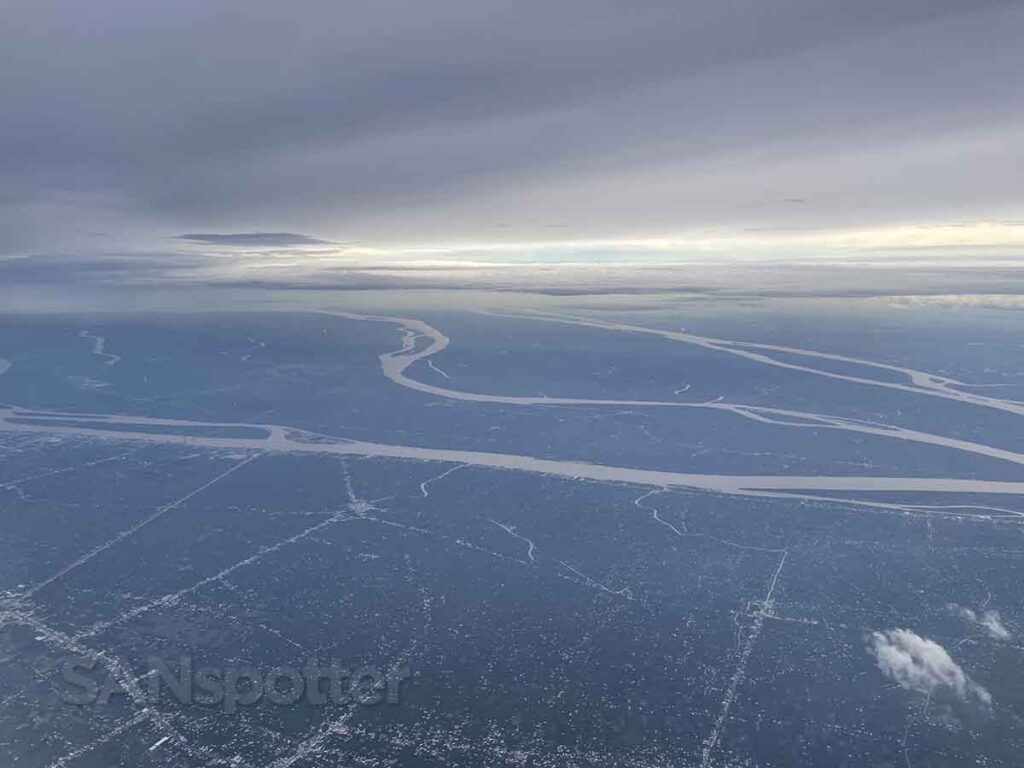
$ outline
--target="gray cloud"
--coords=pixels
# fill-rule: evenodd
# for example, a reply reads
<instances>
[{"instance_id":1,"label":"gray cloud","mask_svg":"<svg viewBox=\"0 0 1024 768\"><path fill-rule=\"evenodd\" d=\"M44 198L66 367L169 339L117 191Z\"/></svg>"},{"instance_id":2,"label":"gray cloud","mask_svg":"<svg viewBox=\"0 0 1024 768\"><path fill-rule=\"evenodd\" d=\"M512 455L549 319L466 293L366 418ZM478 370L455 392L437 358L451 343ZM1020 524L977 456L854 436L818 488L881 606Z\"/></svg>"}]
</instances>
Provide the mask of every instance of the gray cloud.
<instances>
[{"instance_id":1,"label":"gray cloud","mask_svg":"<svg viewBox=\"0 0 1024 768\"><path fill-rule=\"evenodd\" d=\"M0 33L0 79L5 115L0 128L0 252L72 251L97 229L114 233L113 241L143 248L177 232L311 231L374 243L549 238L556 219L559 237L656 235L689 227L793 227L1018 215L1022 199L1017 177L1024 106L1017 82L1024 10L1014 2L945 0L814 0L624 3L617 0L512 1L298 0L293 3L99 0L78 5L44 0L8 6Z\"/></svg>"},{"instance_id":2,"label":"gray cloud","mask_svg":"<svg viewBox=\"0 0 1024 768\"><path fill-rule=\"evenodd\" d=\"M908 629L893 629L872 633L869 638L869 651L875 658L880 670L904 689L930 695L940 689L951 692L962 702L978 704L988 708L992 702L991 694L983 687L972 680L940 644L920 636Z\"/></svg>"},{"instance_id":3,"label":"gray cloud","mask_svg":"<svg viewBox=\"0 0 1024 768\"><path fill-rule=\"evenodd\" d=\"M326 245L330 242L303 235L285 232L254 232L250 233L189 233L176 236L176 239L212 245L234 246L277 247L315 245Z\"/></svg>"},{"instance_id":4,"label":"gray cloud","mask_svg":"<svg viewBox=\"0 0 1024 768\"><path fill-rule=\"evenodd\" d=\"M86 281L98 283L120 283L161 282L185 276L204 267L208 262L203 256L177 253L146 253L129 255L75 254L48 253L0 259L0 285L72 283Z\"/></svg>"}]
</instances>

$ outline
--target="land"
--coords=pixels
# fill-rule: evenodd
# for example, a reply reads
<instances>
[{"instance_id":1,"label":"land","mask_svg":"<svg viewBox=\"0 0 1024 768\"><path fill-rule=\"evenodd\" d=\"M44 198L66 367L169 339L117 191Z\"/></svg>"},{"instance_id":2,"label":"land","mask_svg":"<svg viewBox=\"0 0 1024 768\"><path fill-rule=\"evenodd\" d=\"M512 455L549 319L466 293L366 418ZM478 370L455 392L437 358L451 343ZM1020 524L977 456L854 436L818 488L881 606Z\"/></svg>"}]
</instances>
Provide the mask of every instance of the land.
<instances>
[{"instance_id":1,"label":"land","mask_svg":"<svg viewBox=\"0 0 1024 768\"><path fill-rule=\"evenodd\" d=\"M934 345L930 318L867 350L861 339L878 331L858 316L830 315L809 339L785 312L735 319L692 309L637 317L511 307L501 311L364 312L344 309L207 316L4 317L0 329L0 508L5 530L0 561L0 751L26 765L608 765L1013 765L1024 742L1019 586L1022 568L1024 361L1012 312L960 320L968 337ZM232 712L178 702L147 703L139 683L152 654L194 657L212 665L298 666L312 658L343 658L354 664L407 665L412 673L401 702L374 707L259 704ZM74 707L62 702L59 664L68 656L92 660L125 688L105 707ZM942 649L945 679L922 660L903 677L883 660L907 636Z\"/></svg>"}]
</instances>

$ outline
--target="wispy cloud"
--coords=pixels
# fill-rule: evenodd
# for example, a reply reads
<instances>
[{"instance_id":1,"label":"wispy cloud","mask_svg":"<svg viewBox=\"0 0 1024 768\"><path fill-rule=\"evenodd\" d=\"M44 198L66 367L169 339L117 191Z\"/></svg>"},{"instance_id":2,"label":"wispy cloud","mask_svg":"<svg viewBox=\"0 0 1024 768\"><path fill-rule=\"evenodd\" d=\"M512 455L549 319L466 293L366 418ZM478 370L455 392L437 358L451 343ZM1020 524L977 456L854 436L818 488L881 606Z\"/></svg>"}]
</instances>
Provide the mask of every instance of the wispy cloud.
<instances>
[{"instance_id":1,"label":"wispy cloud","mask_svg":"<svg viewBox=\"0 0 1024 768\"><path fill-rule=\"evenodd\" d=\"M252 232L248 233L190 233L179 235L176 239L211 245L255 247L279 247L313 245L326 245L330 242L305 235L287 232Z\"/></svg>"},{"instance_id":2,"label":"wispy cloud","mask_svg":"<svg viewBox=\"0 0 1024 768\"><path fill-rule=\"evenodd\" d=\"M206 265L209 261L201 255L169 252L149 252L128 254L80 254L50 253L16 257L0 258L0 284L12 286L22 284L74 285L83 282L130 284L142 282L168 282L186 276Z\"/></svg>"},{"instance_id":3,"label":"wispy cloud","mask_svg":"<svg viewBox=\"0 0 1024 768\"><path fill-rule=\"evenodd\" d=\"M904 689L930 695L940 689L951 691L960 701L989 707L993 701L990 692L971 679L953 659L943 646L908 629L892 629L873 632L869 637L869 652L874 656L881 671Z\"/></svg>"},{"instance_id":4,"label":"wispy cloud","mask_svg":"<svg viewBox=\"0 0 1024 768\"><path fill-rule=\"evenodd\" d=\"M1011 634L1004 624L998 611L992 610L986 610L976 611L970 608L952 603L948 607L951 613L983 629L990 638L1001 641L1005 641L1011 639Z\"/></svg>"}]
</instances>

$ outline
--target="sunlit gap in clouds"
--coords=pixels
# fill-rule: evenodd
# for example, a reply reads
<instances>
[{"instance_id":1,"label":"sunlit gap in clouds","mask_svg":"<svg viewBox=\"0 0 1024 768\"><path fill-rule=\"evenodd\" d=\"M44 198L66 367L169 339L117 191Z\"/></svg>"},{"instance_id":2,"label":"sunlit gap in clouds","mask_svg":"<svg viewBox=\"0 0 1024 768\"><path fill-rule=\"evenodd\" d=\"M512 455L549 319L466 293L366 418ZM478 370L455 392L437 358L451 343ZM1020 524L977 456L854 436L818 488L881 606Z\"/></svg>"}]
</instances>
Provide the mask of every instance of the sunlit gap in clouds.
<instances>
[{"instance_id":1,"label":"sunlit gap in clouds","mask_svg":"<svg viewBox=\"0 0 1024 768\"><path fill-rule=\"evenodd\" d=\"M826 264L916 267L962 262L973 268L1013 263L1024 246L1024 222L980 221L943 224L897 224L883 227L854 229L795 228L760 230L703 229L677 235L615 239L559 239L528 241L456 241L426 244L331 244L269 248L201 245L189 247L207 257L198 273L217 278L310 278L341 270L360 270L386 276L428 273L438 280L447 276L464 280L472 271L487 272L500 268L510 270L510 277L560 267L568 269L577 264L629 272L634 267L673 266L680 268L764 262Z\"/></svg>"}]
</instances>

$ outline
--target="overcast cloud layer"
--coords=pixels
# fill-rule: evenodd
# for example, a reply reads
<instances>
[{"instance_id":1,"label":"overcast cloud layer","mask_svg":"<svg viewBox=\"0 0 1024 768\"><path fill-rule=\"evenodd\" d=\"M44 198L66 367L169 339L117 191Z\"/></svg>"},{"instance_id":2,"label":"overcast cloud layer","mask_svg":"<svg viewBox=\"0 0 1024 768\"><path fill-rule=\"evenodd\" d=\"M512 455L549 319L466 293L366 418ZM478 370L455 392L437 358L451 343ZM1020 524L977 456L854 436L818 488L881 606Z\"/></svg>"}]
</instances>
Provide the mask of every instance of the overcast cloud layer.
<instances>
[{"instance_id":1,"label":"overcast cloud layer","mask_svg":"<svg viewBox=\"0 0 1024 768\"><path fill-rule=\"evenodd\" d=\"M310 246L321 240L371 256L424 245L463 243L455 260L473 258L477 246L524 247L538 258L567 244L580 259L665 239L660 251L685 258L689 239L736 239L750 251L803 238L810 250L827 250L853 231L863 247L915 245L1015 248L1024 241L1024 92L1024 7L1018 2L943 0L718 0L714 2L587 0L328 1L95 0L88 3L16 0L0 9L0 255L101 254L182 249L188 264L199 246Z\"/></svg>"}]
</instances>

